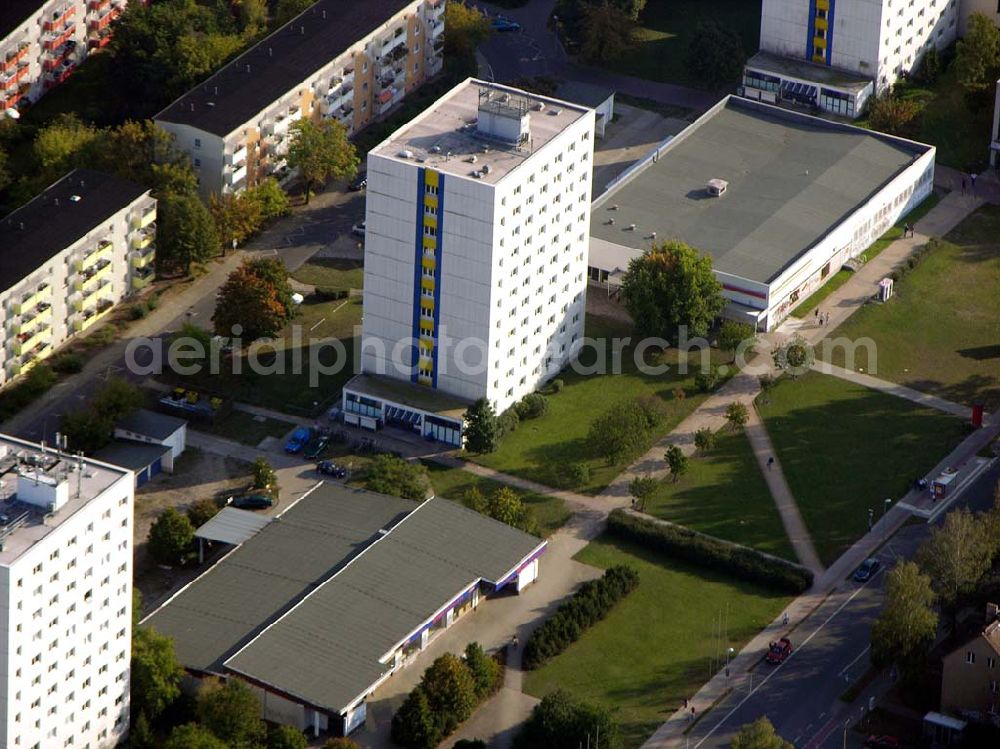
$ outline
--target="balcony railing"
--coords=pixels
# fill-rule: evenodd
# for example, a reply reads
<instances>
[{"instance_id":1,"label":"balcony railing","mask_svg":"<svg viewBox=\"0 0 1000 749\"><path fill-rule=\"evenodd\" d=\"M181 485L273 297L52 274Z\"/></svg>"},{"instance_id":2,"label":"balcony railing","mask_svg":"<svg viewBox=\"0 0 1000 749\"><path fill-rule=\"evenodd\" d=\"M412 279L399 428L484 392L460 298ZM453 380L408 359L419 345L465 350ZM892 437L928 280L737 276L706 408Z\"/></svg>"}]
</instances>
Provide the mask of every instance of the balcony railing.
<instances>
[{"instance_id":1,"label":"balcony railing","mask_svg":"<svg viewBox=\"0 0 1000 749\"><path fill-rule=\"evenodd\" d=\"M52 316L52 309L49 304L43 302L36 307L22 314L19 322L15 322L13 326L13 332L17 334L30 333L43 323L50 323Z\"/></svg>"},{"instance_id":2,"label":"balcony railing","mask_svg":"<svg viewBox=\"0 0 1000 749\"><path fill-rule=\"evenodd\" d=\"M134 269L138 269L146 267L152 264L155 259L155 246L150 244L142 251L138 251L133 252L131 260L132 266Z\"/></svg>"},{"instance_id":3,"label":"balcony railing","mask_svg":"<svg viewBox=\"0 0 1000 749\"><path fill-rule=\"evenodd\" d=\"M431 25L430 33L432 38L437 38L441 35L444 30L444 23L441 21L437 21Z\"/></svg>"},{"instance_id":4,"label":"balcony railing","mask_svg":"<svg viewBox=\"0 0 1000 749\"><path fill-rule=\"evenodd\" d=\"M111 261L107 259L101 259L95 265L80 272L78 280L74 283L74 288L83 291L86 297L93 293L99 288L98 282L109 275L112 267Z\"/></svg>"},{"instance_id":5,"label":"balcony railing","mask_svg":"<svg viewBox=\"0 0 1000 749\"><path fill-rule=\"evenodd\" d=\"M41 343L47 343L51 336L52 330L50 325L42 325L33 331L16 335L14 341L14 350L16 354L21 354L33 350Z\"/></svg>"},{"instance_id":6,"label":"balcony railing","mask_svg":"<svg viewBox=\"0 0 1000 749\"><path fill-rule=\"evenodd\" d=\"M92 267L102 260L109 260L113 252L113 245L111 241L107 240L101 240L93 250L79 262L78 270L82 271Z\"/></svg>"},{"instance_id":7,"label":"balcony railing","mask_svg":"<svg viewBox=\"0 0 1000 749\"><path fill-rule=\"evenodd\" d=\"M228 180L230 185L235 185L245 179L247 172L247 168L245 164L235 169L234 169L230 175Z\"/></svg>"},{"instance_id":8,"label":"balcony railing","mask_svg":"<svg viewBox=\"0 0 1000 749\"><path fill-rule=\"evenodd\" d=\"M139 224L140 228L151 228L155 231L156 207L152 207L142 214Z\"/></svg>"},{"instance_id":9,"label":"balcony railing","mask_svg":"<svg viewBox=\"0 0 1000 749\"><path fill-rule=\"evenodd\" d=\"M44 301L47 303L51 293L51 289L48 283L42 283L36 290L25 295L21 300L17 307L17 312L22 313L30 310L37 306Z\"/></svg>"},{"instance_id":10,"label":"balcony railing","mask_svg":"<svg viewBox=\"0 0 1000 749\"><path fill-rule=\"evenodd\" d=\"M153 269L149 267L138 268L133 272L131 286L132 284L132 289L137 291L143 289L151 283L155 275L155 273Z\"/></svg>"}]
</instances>

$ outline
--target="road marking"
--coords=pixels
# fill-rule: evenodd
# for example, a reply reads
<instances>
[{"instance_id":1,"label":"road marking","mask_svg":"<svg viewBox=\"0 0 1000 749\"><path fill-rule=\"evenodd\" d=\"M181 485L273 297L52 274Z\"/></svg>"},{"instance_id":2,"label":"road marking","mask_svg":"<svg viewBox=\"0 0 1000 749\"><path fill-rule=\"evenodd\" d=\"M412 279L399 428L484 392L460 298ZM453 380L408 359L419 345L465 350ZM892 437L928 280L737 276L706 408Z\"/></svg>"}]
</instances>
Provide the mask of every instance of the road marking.
<instances>
[{"instance_id":1,"label":"road marking","mask_svg":"<svg viewBox=\"0 0 1000 749\"><path fill-rule=\"evenodd\" d=\"M718 722L693 746L697 749L713 734L758 691L810 642L813 638L817 634L855 598L872 581L870 580L858 588L811 634L780 664L758 683L755 689L749 693Z\"/></svg>"},{"instance_id":2,"label":"road marking","mask_svg":"<svg viewBox=\"0 0 1000 749\"><path fill-rule=\"evenodd\" d=\"M862 657L870 650L870 645L864 648L858 656L857 656L838 673L838 676L842 676ZM822 718L825 713L819 717Z\"/></svg>"}]
</instances>

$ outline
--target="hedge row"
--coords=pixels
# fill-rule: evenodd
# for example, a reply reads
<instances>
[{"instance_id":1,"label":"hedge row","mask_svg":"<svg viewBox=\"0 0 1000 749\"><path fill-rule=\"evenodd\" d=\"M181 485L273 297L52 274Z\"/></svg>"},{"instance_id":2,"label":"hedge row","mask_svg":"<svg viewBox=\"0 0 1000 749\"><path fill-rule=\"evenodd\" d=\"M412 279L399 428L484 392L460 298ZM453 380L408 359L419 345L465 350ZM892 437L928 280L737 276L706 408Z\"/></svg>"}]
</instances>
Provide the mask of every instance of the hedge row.
<instances>
[{"instance_id":1,"label":"hedge row","mask_svg":"<svg viewBox=\"0 0 1000 749\"><path fill-rule=\"evenodd\" d=\"M671 557L706 566L728 574L782 591L797 594L803 593L813 585L813 574L807 569L749 548L708 536L684 527L645 520L618 508L609 515L606 531L615 537L642 545Z\"/></svg>"},{"instance_id":2,"label":"hedge row","mask_svg":"<svg viewBox=\"0 0 1000 749\"><path fill-rule=\"evenodd\" d=\"M619 601L637 587L639 579L638 571L631 567L620 565L608 569L600 579L586 583L547 620L536 630L526 644L523 656L523 668L530 670L542 666L550 659L563 651L581 636L584 631L604 618Z\"/></svg>"}]
</instances>

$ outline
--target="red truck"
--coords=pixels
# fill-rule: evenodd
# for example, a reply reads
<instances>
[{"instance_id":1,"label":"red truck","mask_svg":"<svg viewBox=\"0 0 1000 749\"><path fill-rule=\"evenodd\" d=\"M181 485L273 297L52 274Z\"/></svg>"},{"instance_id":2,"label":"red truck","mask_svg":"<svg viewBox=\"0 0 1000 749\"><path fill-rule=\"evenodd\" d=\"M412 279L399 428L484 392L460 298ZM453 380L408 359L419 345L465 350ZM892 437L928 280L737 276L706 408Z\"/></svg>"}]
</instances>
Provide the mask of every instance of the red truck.
<instances>
[{"instance_id":1,"label":"red truck","mask_svg":"<svg viewBox=\"0 0 1000 749\"><path fill-rule=\"evenodd\" d=\"M770 648L766 656L766 661L771 664L779 664L785 661L792 652L792 645L788 637L782 637L779 641L771 643Z\"/></svg>"}]
</instances>

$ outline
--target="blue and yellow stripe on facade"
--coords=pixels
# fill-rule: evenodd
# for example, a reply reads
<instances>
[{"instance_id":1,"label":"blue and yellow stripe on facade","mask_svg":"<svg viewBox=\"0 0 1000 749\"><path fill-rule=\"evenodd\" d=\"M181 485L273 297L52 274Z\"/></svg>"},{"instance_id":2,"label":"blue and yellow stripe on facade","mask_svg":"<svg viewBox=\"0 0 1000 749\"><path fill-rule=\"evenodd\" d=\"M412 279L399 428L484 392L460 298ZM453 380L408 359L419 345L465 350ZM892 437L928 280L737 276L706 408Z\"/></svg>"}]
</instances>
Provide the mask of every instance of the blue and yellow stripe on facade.
<instances>
[{"instance_id":1,"label":"blue and yellow stripe on facade","mask_svg":"<svg viewBox=\"0 0 1000 749\"><path fill-rule=\"evenodd\" d=\"M415 229L415 249L413 307L413 338L419 342L413 349L411 361L412 371L412 381L432 387L437 387L438 361L438 337L440 314L441 243L442 234L444 174L422 167L418 172ZM427 213L426 207L436 208L434 216ZM427 233L427 229L433 229L433 236ZM428 371L429 375L421 373Z\"/></svg>"},{"instance_id":2,"label":"blue and yellow stripe on facade","mask_svg":"<svg viewBox=\"0 0 1000 749\"><path fill-rule=\"evenodd\" d=\"M835 0L809 0L808 36L806 58L816 63L830 65L832 58L832 39L833 35Z\"/></svg>"}]
</instances>

